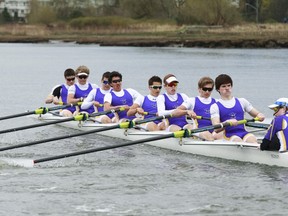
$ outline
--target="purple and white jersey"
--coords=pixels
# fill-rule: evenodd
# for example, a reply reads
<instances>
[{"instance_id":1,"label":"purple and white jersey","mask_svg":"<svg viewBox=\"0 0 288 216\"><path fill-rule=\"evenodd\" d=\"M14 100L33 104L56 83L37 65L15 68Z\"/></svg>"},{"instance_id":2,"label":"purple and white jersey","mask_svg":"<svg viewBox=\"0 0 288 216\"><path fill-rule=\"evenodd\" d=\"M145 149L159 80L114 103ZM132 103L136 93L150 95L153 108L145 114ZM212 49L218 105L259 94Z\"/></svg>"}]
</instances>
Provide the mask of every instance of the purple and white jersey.
<instances>
[{"instance_id":1,"label":"purple and white jersey","mask_svg":"<svg viewBox=\"0 0 288 216\"><path fill-rule=\"evenodd\" d=\"M80 89L78 85L79 84L74 84L75 88L75 91L74 98L86 98L91 90L94 88L92 86L89 82L88 84L88 88L86 89ZM80 108L80 112L83 111L85 111L89 113L93 113L95 110L93 106L87 109L84 109Z\"/></svg>"},{"instance_id":2,"label":"purple and white jersey","mask_svg":"<svg viewBox=\"0 0 288 216\"><path fill-rule=\"evenodd\" d=\"M177 100L173 101L170 100L166 94L164 94L165 102L165 109L168 110L173 110L175 109L183 103L183 96L182 98L181 94L177 93ZM188 123L185 116L180 116L182 117L172 117L168 119L170 125L174 124L182 128Z\"/></svg>"},{"instance_id":3,"label":"purple and white jersey","mask_svg":"<svg viewBox=\"0 0 288 216\"><path fill-rule=\"evenodd\" d=\"M226 107L222 105L220 101L216 102L217 105L219 109L220 119L221 122L223 122L230 119L243 120L244 118L244 111L238 99L236 97L235 100L235 104L233 107L229 108ZM228 139L229 138L234 135L238 136L241 138L243 138L248 133L245 129L245 128L243 124L240 125L228 127L225 128L225 135Z\"/></svg>"},{"instance_id":4,"label":"purple and white jersey","mask_svg":"<svg viewBox=\"0 0 288 216\"><path fill-rule=\"evenodd\" d=\"M123 89L124 93L124 95L122 96L117 96L112 90L111 92L112 98L111 102L111 106L118 106L125 105L132 106L133 102L133 98L126 89ZM135 118L135 116L127 116L127 112L126 110L124 111L118 112L119 118L120 119L124 118L131 119Z\"/></svg>"},{"instance_id":5,"label":"purple and white jersey","mask_svg":"<svg viewBox=\"0 0 288 216\"><path fill-rule=\"evenodd\" d=\"M287 114L285 115L278 116L273 119L269 128L264 138L269 140L271 141L274 136L277 136L280 142L280 148L279 150L280 152L287 151L288 130L288 118Z\"/></svg>"},{"instance_id":6,"label":"purple and white jersey","mask_svg":"<svg viewBox=\"0 0 288 216\"><path fill-rule=\"evenodd\" d=\"M204 117L209 118L211 117L210 113L210 109L211 105L215 103L217 101L213 98L211 98L211 102L207 104L202 102L201 101L198 97L195 97L195 105L193 110L196 114L196 115ZM207 120L199 119L198 121L197 119L198 125L198 127L203 127L212 125L211 121Z\"/></svg>"},{"instance_id":7,"label":"purple and white jersey","mask_svg":"<svg viewBox=\"0 0 288 216\"><path fill-rule=\"evenodd\" d=\"M104 98L104 103L110 103L111 106L117 106L126 105L131 106L136 98L141 95L141 94L136 91L136 90L129 88L125 89L120 90L122 91L117 92L113 91L113 90L109 93L106 94ZM127 111L120 111L122 112L118 112L119 118L125 118L132 119L136 117L134 116L127 117ZM128 105L127 97L125 100L126 94L129 99L129 96L131 97L129 100L132 98L132 102L131 104L129 103ZM121 98L123 99L121 102ZM122 116L124 117L119 117Z\"/></svg>"},{"instance_id":8,"label":"purple and white jersey","mask_svg":"<svg viewBox=\"0 0 288 216\"><path fill-rule=\"evenodd\" d=\"M142 105L142 109L146 112L151 113L155 113L153 114L157 113L157 105L156 98L152 96L150 94L150 97L152 97L152 100L150 100L148 94L146 97L145 95ZM145 119L155 117L155 115L154 115L149 114L144 116ZM162 121L160 120L158 120L156 121L153 122L157 124Z\"/></svg>"},{"instance_id":9,"label":"purple and white jersey","mask_svg":"<svg viewBox=\"0 0 288 216\"><path fill-rule=\"evenodd\" d=\"M62 84L61 87L61 94L60 94L62 102L65 104L67 104L68 90L68 89L65 84ZM76 107L74 106L72 107L65 108L68 110L73 113L74 112L76 111Z\"/></svg>"},{"instance_id":10,"label":"purple and white jersey","mask_svg":"<svg viewBox=\"0 0 288 216\"><path fill-rule=\"evenodd\" d=\"M100 88L98 88L94 91L96 91L95 98L94 96L94 101L98 101L100 104L104 105L104 97L106 93L103 93ZM98 112L100 112L104 111L104 106L100 107L98 107ZM111 89L108 91L111 92Z\"/></svg>"}]
</instances>

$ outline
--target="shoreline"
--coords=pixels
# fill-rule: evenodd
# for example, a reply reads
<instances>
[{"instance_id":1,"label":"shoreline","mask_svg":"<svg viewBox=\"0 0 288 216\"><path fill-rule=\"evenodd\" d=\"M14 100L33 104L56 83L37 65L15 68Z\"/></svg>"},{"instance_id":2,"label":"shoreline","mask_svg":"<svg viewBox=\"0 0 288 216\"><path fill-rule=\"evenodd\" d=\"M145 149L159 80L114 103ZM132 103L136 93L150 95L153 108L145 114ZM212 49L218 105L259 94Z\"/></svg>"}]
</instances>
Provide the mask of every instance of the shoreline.
<instances>
[{"instance_id":1,"label":"shoreline","mask_svg":"<svg viewBox=\"0 0 288 216\"><path fill-rule=\"evenodd\" d=\"M87 44L97 44L100 46L120 46L143 47L185 47L190 48L194 47L201 48L288 48L288 40L262 39L235 39L237 40L229 39L213 39L209 40L205 39L195 39L191 40L187 39L183 40L177 39L147 39L143 38L139 39L128 38L124 39L120 39L114 38L113 40L105 39L106 40L100 39L83 38L72 40L74 39L70 39L40 38L14 38L4 39L0 37L0 43L55 43L64 43Z\"/></svg>"},{"instance_id":2,"label":"shoreline","mask_svg":"<svg viewBox=\"0 0 288 216\"><path fill-rule=\"evenodd\" d=\"M247 25L228 27L190 26L174 27L169 29L158 31L154 29L146 30L109 29L99 29L83 30L52 28L45 26L23 26L19 25L9 26L0 26L0 43L52 43L63 42L79 44L97 44L100 46L120 46L143 47L182 47L217 48L288 48L288 24L268 24L264 25Z\"/></svg>"}]
</instances>

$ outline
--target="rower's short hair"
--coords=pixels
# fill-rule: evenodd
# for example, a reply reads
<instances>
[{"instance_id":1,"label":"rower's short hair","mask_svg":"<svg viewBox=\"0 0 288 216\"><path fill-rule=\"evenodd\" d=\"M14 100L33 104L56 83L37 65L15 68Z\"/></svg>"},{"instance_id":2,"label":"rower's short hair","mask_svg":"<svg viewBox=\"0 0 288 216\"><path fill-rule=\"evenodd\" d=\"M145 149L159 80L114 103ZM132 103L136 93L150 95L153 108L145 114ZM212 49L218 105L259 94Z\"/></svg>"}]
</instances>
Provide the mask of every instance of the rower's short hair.
<instances>
[{"instance_id":1,"label":"rower's short hair","mask_svg":"<svg viewBox=\"0 0 288 216\"><path fill-rule=\"evenodd\" d=\"M75 76L75 71L73 69L69 68L64 71L64 76L65 78L71 76Z\"/></svg>"},{"instance_id":2,"label":"rower's short hair","mask_svg":"<svg viewBox=\"0 0 288 216\"><path fill-rule=\"evenodd\" d=\"M76 72L76 76L77 75L81 73L86 73L87 75L87 77L90 73L90 71L88 67L83 65L82 65L78 67L75 72Z\"/></svg>"},{"instance_id":3,"label":"rower's short hair","mask_svg":"<svg viewBox=\"0 0 288 216\"><path fill-rule=\"evenodd\" d=\"M201 78L200 79L198 82L198 88L202 88L206 85L208 84L212 84L212 89L214 86L214 80L211 78L206 76Z\"/></svg>"},{"instance_id":4,"label":"rower's short hair","mask_svg":"<svg viewBox=\"0 0 288 216\"><path fill-rule=\"evenodd\" d=\"M216 77L215 82L216 91L217 90L219 90L220 86L224 84L229 84L230 82L231 86L233 86L233 82L231 77L229 75L225 74L220 74L220 75Z\"/></svg>"},{"instance_id":5,"label":"rower's short hair","mask_svg":"<svg viewBox=\"0 0 288 216\"><path fill-rule=\"evenodd\" d=\"M122 81L122 74L117 71L113 71L110 73L109 80L108 78L109 83L112 83L112 78L115 77L119 77Z\"/></svg>"},{"instance_id":6,"label":"rower's short hair","mask_svg":"<svg viewBox=\"0 0 288 216\"><path fill-rule=\"evenodd\" d=\"M148 80L148 84L149 86L153 85L153 82L158 82L162 84L162 79L158 76L153 76Z\"/></svg>"},{"instance_id":7,"label":"rower's short hair","mask_svg":"<svg viewBox=\"0 0 288 216\"><path fill-rule=\"evenodd\" d=\"M104 72L102 76L101 80L104 80L104 78L108 78L108 81L111 73L112 72L106 71L108 72Z\"/></svg>"}]
</instances>

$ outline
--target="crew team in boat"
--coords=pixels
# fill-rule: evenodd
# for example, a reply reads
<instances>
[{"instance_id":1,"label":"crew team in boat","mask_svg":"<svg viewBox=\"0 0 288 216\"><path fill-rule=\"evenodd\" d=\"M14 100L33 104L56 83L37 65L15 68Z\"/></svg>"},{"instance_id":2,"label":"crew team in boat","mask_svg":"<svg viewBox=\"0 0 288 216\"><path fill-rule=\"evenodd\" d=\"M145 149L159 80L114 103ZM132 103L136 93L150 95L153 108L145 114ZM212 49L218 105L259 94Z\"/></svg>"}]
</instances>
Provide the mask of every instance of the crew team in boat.
<instances>
[{"instance_id":1,"label":"crew team in boat","mask_svg":"<svg viewBox=\"0 0 288 216\"><path fill-rule=\"evenodd\" d=\"M122 88L122 74L116 71L103 73L101 80L101 87L87 82L90 72L86 66L80 66L76 70L70 69L65 70L64 75L66 82L55 87L44 102L57 104L61 101L64 103L76 103L83 100L81 109L75 111L74 107L61 111L60 115L67 116L71 116L83 111L89 113L98 112L124 107L125 111L102 116L95 119L102 123L119 123L130 120L142 118L146 119L155 116L171 115L172 117L162 121L150 122L140 125L140 128L147 131L164 130L173 132L185 129L193 130L194 129L228 122L234 126L211 130L204 131L194 135L204 140L225 139L232 141L241 142L257 143L257 139L253 133L248 132L242 124L237 124L238 121L244 119L245 111L253 117L261 121L265 119L264 115L252 106L250 102L244 98L237 98L232 95L233 81L229 75L225 74L221 74L217 76L214 83L212 78L206 76L201 78L198 82L198 96L189 98L186 94L177 92L177 87L179 82L175 75L169 73L163 78L163 82L166 92L161 94L162 80L159 76L152 76L148 81L149 94L144 96L134 89L129 88L125 89ZM288 99L283 97L269 107L275 111L275 116L267 133L261 145L261 150L272 150L287 151L286 141L288 137L287 121ZM216 90L220 95L220 100L210 97L215 85ZM192 124L187 121L187 116L194 120ZM78 82L75 84L75 76Z\"/></svg>"}]
</instances>

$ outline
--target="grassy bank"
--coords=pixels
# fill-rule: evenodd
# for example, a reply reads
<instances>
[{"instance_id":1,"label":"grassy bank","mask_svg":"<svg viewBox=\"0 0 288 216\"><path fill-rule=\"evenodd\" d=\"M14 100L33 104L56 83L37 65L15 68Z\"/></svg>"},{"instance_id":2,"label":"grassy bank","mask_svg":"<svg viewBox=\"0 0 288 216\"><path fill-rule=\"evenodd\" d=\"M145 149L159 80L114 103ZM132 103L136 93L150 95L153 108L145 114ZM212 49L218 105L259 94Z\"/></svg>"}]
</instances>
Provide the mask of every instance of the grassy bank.
<instances>
[{"instance_id":1,"label":"grassy bank","mask_svg":"<svg viewBox=\"0 0 288 216\"><path fill-rule=\"evenodd\" d=\"M66 42L87 43L95 43L105 46L115 46L119 45L124 46L169 46L173 45L191 47L197 46L202 47L288 47L288 24L277 24L245 25L229 27L213 26L215 27L199 26L178 26L174 24L164 24L162 25L149 23L137 24L123 27L89 27L82 29L72 28L63 24L53 26L49 25L45 26L41 25L0 25L0 42L47 42L53 40L61 40Z\"/></svg>"}]
</instances>

